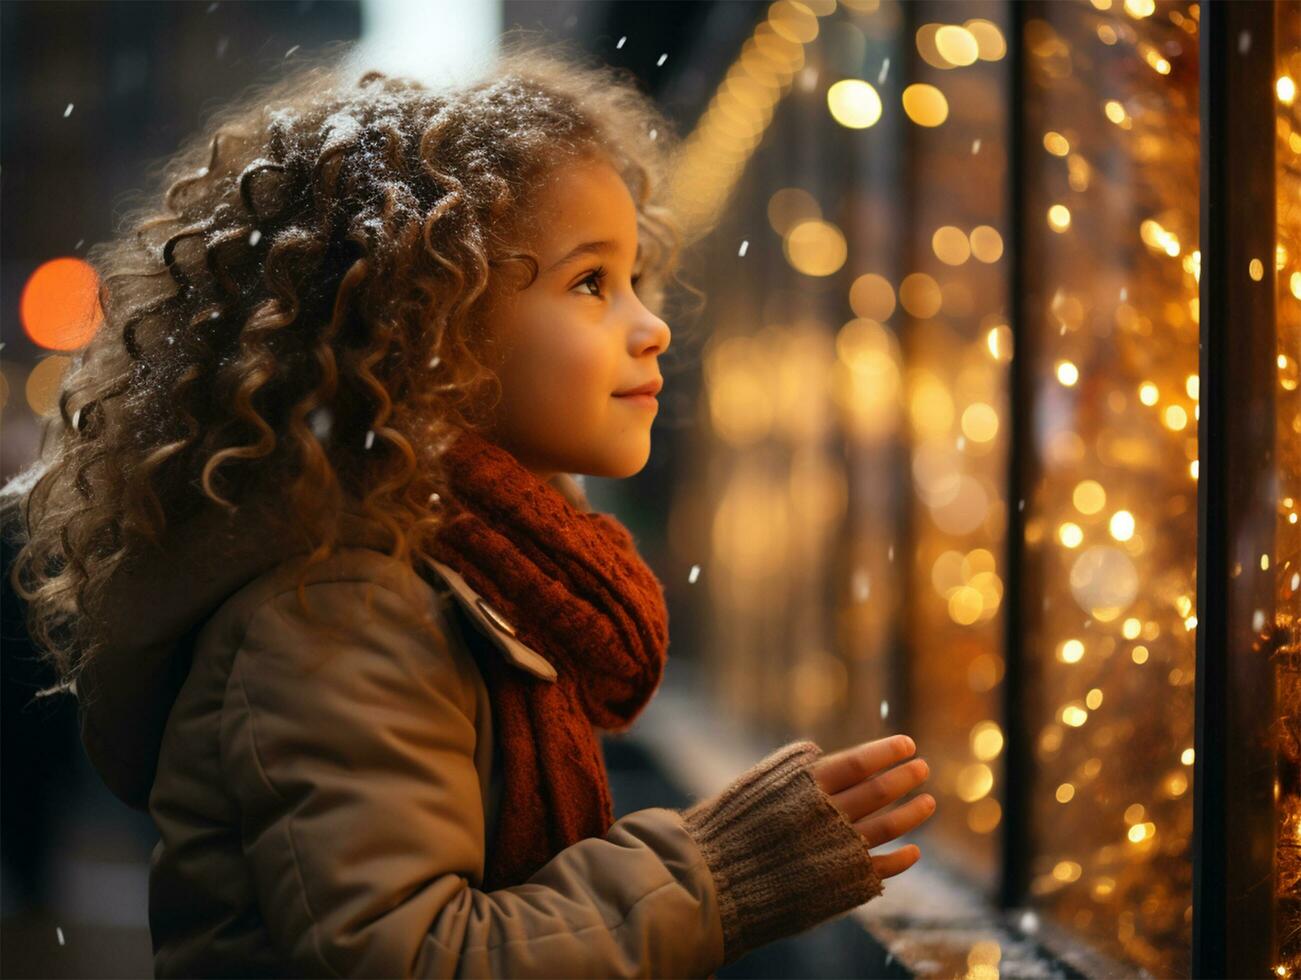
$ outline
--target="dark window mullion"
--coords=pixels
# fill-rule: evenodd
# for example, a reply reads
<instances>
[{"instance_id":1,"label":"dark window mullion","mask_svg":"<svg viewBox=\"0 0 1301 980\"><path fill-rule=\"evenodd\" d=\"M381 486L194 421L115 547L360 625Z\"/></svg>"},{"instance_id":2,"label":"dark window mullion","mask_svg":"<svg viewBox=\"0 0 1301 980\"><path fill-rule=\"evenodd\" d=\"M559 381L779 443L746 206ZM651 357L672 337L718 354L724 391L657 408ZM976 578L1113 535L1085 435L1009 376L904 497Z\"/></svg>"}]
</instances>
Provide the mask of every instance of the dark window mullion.
<instances>
[{"instance_id":1,"label":"dark window mullion","mask_svg":"<svg viewBox=\"0 0 1301 980\"><path fill-rule=\"evenodd\" d=\"M1007 250L1009 258L1008 313L1013 339L1013 355L1009 368L1009 413L1012 429L1008 458L1006 561L1004 640L1003 712L1005 725L1004 792L1001 847L1002 869L999 886L999 905L1005 909L1021 905L1027 897L1031 875L1033 841L1030 827L1033 755L1024 646L1026 588L1023 574L1026 512L1020 501L1030 499L1032 428L1032 360L1025 313L1023 268L1027 258L1023 244L1025 161L1026 155L1024 105L1028 92L1023 36L1024 21L1037 14L1037 3L1013 2L1008 20L1007 56L1010 60L1008 89Z\"/></svg>"},{"instance_id":2,"label":"dark window mullion","mask_svg":"<svg viewBox=\"0 0 1301 980\"><path fill-rule=\"evenodd\" d=\"M1264 976L1272 972L1273 927L1274 769L1269 730L1275 717L1272 663L1253 632L1252 619L1258 609L1272 622L1273 570L1261 570L1258 556L1273 553L1274 513L1272 494L1276 336L1274 312L1275 249L1273 56L1273 3L1212 1L1201 4L1200 372L1197 677L1194 788L1192 976ZM1247 273L1252 258L1263 262L1263 280L1254 282Z\"/></svg>"}]
</instances>

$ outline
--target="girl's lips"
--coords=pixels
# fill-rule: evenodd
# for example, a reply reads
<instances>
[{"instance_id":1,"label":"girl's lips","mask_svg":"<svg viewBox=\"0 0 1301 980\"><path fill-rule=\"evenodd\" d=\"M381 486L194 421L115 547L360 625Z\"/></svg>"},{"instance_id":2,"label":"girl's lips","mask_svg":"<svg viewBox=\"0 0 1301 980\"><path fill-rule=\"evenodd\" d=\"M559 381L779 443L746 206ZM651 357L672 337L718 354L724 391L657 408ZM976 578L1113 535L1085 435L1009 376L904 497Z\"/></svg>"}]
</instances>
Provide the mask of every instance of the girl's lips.
<instances>
[{"instance_id":1,"label":"girl's lips","mask_svg":"<svg viewBox=\"0 0 1301 980\"><path fill-rule=\"evenodd\" d=\"M658 401L655 395L648 394L636 394L632 395L615 395L614 398L627 402L634 403L647 407L658 407Z\"/></svg>"}]
</instances>

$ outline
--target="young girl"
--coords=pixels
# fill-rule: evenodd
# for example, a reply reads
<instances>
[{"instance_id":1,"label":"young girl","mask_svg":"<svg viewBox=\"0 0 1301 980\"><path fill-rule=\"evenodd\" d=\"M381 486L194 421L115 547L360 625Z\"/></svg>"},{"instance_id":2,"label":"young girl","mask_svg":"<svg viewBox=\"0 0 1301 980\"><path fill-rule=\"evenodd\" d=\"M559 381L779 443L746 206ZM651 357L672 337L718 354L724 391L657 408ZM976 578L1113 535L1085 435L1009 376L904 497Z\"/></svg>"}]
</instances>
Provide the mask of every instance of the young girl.
<instances>
[{"instance_id":1,"label":"young girl","mask_svg":"<svg viewBox=\"0 0 1301 980\"><path fill-rule=\"evenodd\" d=\"M678 258L678 234L661 196L672 147L669 124L622 74L512 42L489 79L442 91L372 72L350 77L335 54L227 109L163 170L165 209L131 214L126 235L94 251L105 321L64 381L55 442L20 481L25 543L12 580L27 601L30 630L79 702L84 746L113 792L152 815L161 836L151 862L149 911L157 975L705 976L757 946L806 929L868 900L921 856L915 847L868 853L926 820L935 804L926 794L885 812L928 775L911 739L895 735L826 756L808 739L781 747L716 795L681 811L651 807L615 821L597 733L625 731L658 688L669 638L662 588L619 521L589 509L571 473L626 478L646 464L669 328L655 311Z\"/></svg>"}]
</instances>

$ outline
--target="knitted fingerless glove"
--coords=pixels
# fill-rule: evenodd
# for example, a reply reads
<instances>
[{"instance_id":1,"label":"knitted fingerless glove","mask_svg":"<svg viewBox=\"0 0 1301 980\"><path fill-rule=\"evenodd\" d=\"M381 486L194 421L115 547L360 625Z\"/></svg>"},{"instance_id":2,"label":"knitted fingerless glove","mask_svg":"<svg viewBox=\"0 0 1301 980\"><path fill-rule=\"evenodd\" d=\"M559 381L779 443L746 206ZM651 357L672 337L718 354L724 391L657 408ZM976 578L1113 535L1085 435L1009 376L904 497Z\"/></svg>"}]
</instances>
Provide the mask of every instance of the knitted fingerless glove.
<instances>
[{"instance_id":1,"label":"knitted fingerless glove","mask_svg":"<svg viewBox=\"0 0 1301 980\"><path fill-rule=\"evenodd\" d=\"M724 791L681 812L684 825L703 853L715 882L723 925L725 965L757 947L813 927L882 893L884 887L872 864L866 840L817 783L808 768L823 752L813 741L801 740L778 749L732 782Z\"/></svg>"}]
</instances>

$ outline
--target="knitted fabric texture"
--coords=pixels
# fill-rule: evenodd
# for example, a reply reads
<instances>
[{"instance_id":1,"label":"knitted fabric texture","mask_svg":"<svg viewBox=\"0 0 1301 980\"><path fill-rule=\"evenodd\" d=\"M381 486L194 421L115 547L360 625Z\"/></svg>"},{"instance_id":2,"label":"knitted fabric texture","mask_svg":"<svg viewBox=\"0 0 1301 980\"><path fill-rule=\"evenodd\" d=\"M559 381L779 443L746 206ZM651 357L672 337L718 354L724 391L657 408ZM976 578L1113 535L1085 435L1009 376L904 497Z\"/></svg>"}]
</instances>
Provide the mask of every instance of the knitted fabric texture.
<instances>
[{"instance_id":1,"label":"knitted fabric texture","mask_svg":"<svg viewBox=\"0 0 1301 980\"><path fill-rule=\"evenodd\" d=\"M682 812L684 826L699 845L715 881L723 926L725 964L754 948L807 929L882 894L883 885L873 865L866 840L816 782L808 767L821 755L821 749L809 740L800 740L771 753L718 794Z\"/></svg>"},{"instance_id":2,"label":"knitted fabric texture","mask_svg":"<svg viewBox=\"0 0 1301 980\"><path fill-rule=\"evenodd\" d=\"M617 732L629 727L657 689L665 666L668 641L668 615L661 584L638 554L631 533L611 515L578 511L559 491L533 474L507 451L466 429L445 453L449 516L433 548L434 557L452 567L516 629L518 640L546 657L558 672L554 683L523 672L500 657L489 657L483 665L503 760L503 790L493 853L486 855L484 886L489 890L521 883L561 850L584 838L604 835L613 822L613 808L603 756L594 727Z\"/></svg>"}]
</instances>

